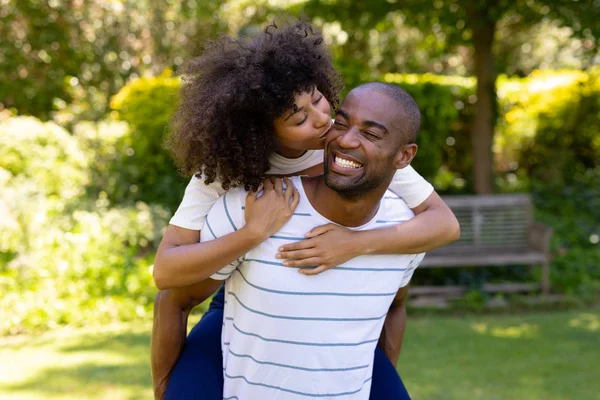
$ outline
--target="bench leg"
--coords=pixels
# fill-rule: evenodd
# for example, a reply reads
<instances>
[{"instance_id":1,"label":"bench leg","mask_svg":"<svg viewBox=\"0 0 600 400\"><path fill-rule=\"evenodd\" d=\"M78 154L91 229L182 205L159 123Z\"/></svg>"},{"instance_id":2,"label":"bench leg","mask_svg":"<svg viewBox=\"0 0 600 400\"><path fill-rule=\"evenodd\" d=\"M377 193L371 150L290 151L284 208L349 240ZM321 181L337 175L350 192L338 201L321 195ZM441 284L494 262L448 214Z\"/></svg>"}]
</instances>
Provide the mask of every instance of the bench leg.
<instances>
[{"instance_id":1,"label":"bench leg","mask_svg":"<svg viewBox=\"0 0 600 400\"><path fill-rule=\"evenodd\" d=\"M542 292L545 296L550 294L550 271L549 262L547 261L542 264L542 280L541 284L542 288Z\"/></svg>"}]
</instances>

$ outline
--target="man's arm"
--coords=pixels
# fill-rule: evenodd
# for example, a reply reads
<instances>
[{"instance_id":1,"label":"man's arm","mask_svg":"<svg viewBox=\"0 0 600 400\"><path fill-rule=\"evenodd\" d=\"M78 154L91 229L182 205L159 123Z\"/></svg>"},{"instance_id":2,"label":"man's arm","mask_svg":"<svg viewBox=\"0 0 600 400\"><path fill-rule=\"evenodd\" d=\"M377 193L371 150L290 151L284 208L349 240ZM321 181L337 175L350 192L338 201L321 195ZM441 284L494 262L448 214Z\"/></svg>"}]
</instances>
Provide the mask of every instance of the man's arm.
<instances>
[{"instance_id":1,"label":"man's arm","mask_svg":"<svg viewBox=\"0 0 600 400\"><path fill-rule=\"evenodd\" d=\"M399 289L391 305L385 320L384 325L379 340L378 345L390 360L395 367L401 351L403 337L406 325L406 301L409 285L407 285Z\"/></svg>"},{"instance_id":2,"label":"man's arm","mask_svg":"<svg viewBox=\"0 0 600 400\"><path fill-rule=\"evenodd\" d=\"M169 378L182 351L186 338L188 317L192 308L204 301L221 286L222 281L207 279L200 283L187 287L159 291L155 299L153 325L151 343L151 368L155 400L163 400Z\"/></svg>"}]
</instances>

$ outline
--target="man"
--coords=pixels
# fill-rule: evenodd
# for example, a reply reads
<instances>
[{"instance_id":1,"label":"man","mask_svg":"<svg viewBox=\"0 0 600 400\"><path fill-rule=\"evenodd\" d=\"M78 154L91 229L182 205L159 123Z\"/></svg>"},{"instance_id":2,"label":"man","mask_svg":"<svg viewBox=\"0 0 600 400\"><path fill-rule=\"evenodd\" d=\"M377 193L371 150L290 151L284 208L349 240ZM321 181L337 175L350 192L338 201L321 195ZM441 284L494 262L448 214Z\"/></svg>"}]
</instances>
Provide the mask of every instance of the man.
<instances>
[{"instance_id":1,"label":"man","mask_svg":"<svg viewBox=\"0 0 600 400\"><path fill-rule=\"evenodd\" d=\"M410 219L414 214L397 196L387 190L396 169L409 165L416 152L415 138L419 127L420 115L414 100L399 87L381 83L370 83L354 89L348 96L337 113L334 125L327 137L325 151L325 174L319 177L291 179L300 194L300 202L292 218L279 232L235 262L215 274L206 285L217 289L220 280L226 279L226 298L222 345L225 382L223 398L264 399L314 397L334 398L349 396L354 399L368 399L372 375L373 352L378 342L394 365L399 354L405 319L404 303L409 280L424 255L380 255L362 256L316 276L304 276L292 268L284 268L275 255L282 244L295 241L315 226L330 222L359 230L394 224ZM208 216L206 229L202 231L202 241L210 240L233 232L244 224L243 204L247 193L239 189L230 192L216 203ZM266 189L284 195L280 184L265 183Z\"/></svg>"}]
</instances>

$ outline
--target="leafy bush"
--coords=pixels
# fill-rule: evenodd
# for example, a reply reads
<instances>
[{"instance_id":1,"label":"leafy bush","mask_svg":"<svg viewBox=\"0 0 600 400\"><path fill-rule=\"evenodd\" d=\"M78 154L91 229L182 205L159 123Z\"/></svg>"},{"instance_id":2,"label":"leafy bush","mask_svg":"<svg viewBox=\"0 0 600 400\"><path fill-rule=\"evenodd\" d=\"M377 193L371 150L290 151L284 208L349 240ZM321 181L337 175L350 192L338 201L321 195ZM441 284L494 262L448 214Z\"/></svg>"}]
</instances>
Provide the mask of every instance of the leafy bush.
<instances>
[{"instance_id":1,"label":"leafy bush","mask_svg":"<svg viewBox=\"0 0 600 400\"><path fill-rule=\"evenodd\" d=\"M569 294L587 297L593 299L600 285L600 167L573 175L570 183L564 185L559 182L533 182L533 194L537 212L537 218L541 221L554 228L554 235L551 243L553 256L551 272L554 288Z\"/></svg>"},{"instance_id":2,"label":"leafy bush","mask_svg":"<svg viewBox=\"0 0 600 400\"><path fill-rule=\"evenodd\" d=\"M419 148L413 164L420 173L435 184L437 188L447 192L455 189L462 190L472 168L472 159L470 155L470 146L469 126L473 113L473 104L477 101L474 92L475 78L468 78L441 76L430 74L419 75L413 74L385 74L384 81L397 84L413 96L422 113L422 122L417 142Z\"/></svg>"},{"instance_id":3,"label":"leafy bush","mask_svg":"<svg viewBox=\"0 0 600 400\"><path fill-rule=\"evenodd\" d=\"M84 188L92 175L87 170L94 160L94 154L86 151L76 138L53 123L43 123L31 117L14 117L0 121L0 208L0 309L0 334L67 323L79 324L148 316L154 292L150 270L153 253L158 244L169 215L164 208L139 202L133 206L109 208L106 193L100 192L97 198L86 198Z\"/></svg>"},{"instance_id":4,"label":"leafy bush","mask_svg":"<svg viewBox=\"0 0 600 400\"><path fill-rule=\"evenodd\" d=\"M174 210L180 200L187 181L178 175L174 162L162 144L168 125L177 105L180 83L178 79L172 77L170 71L165 71L161 76L140 78L124 86L110 102L116 118L129 124L129 131L117 139L114 144L116 156L107 166L105 178L118 177L118 182L111 185L108 194L111 201L118 203L140 200L149 203L160 203Z\"/></svg>"},{"instance_id":5,"label":"leafy bush","mask_svg":"<svg viewBox=\"0 0 600 400\"><path fill-rule=\"evenodd\" d=\"M504 117L499 125L499 133L497 143L499 169L519 169L531 177L548 182L568 184L575 174L600 165L600 120L598 116L600 109L600 68L587 73L576 71L561 71L545 72L537 71L528 77L520 79L514 78L501 80L499 85ZM512 168L506 166L512 161L517 162Z\"/></svg>"}]
</instances>

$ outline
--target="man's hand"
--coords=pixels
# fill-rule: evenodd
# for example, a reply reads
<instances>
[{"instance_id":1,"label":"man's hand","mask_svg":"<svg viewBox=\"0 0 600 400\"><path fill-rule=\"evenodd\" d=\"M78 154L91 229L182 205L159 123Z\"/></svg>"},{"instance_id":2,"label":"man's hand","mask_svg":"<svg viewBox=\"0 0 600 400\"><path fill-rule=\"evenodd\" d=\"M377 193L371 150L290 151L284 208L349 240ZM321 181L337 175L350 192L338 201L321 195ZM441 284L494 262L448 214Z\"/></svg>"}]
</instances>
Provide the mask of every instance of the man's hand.
<instances>
[{"instance_id":1,"label":"man's hand","mask_svg":"<svg viewBox=\"0 0 600 400\"><path fill-rule=\"evenodd\" d=\"M266 239L281 229L284 224L288 222L299 203L300 196L298 191L289 179L267 178L257 190L249 192L246 198L245 209L245 228ZM286 185L286 189L283 193L283 184L284 180ZM258 194L262 188L263 192L259 198Z\"/></svg>"},{"instance_id":2,"label":"man's hand","mask_svg":"<svg viewBox=\"0 0 600 400\"><path fill-rule=\"evenodd\" d=\"M306 275L315 275L337 266L359 255L357 251L356 241L357 237L356 232L344 227L330 223L315 228L306 234L307 240L287 244L279 248L279 252L275 257L286 260L282 263L285 266L302 268L298 271ZM306 268L317 266L313 269Z\"/></svg>"}]
</instances>

